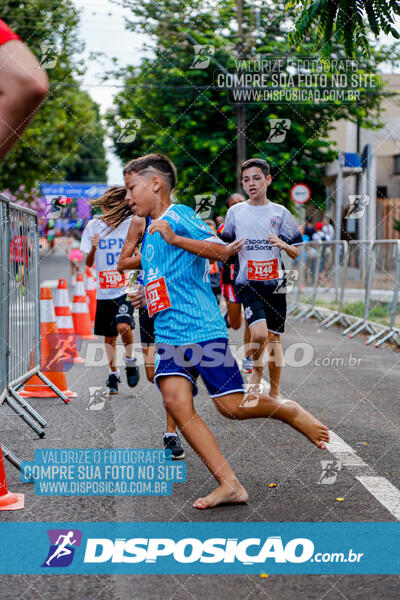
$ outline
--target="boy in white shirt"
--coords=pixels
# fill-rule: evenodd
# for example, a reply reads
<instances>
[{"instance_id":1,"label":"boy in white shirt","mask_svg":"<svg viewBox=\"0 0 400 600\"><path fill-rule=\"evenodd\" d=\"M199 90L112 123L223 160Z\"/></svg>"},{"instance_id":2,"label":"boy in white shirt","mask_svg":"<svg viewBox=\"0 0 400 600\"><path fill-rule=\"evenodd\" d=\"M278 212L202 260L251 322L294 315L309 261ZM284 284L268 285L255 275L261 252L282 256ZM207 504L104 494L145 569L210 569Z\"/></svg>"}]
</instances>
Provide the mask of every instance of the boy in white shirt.
<instances>
[{"instance_id":1,"label":"boy in white shirt","mask_svg":"<svg viewBox=\"0 0 400 600\"><path fill-rule=\"evenodd\" d=\"M245 238L245 244L238 254L239 268L235 283L235 290L244 307L244 314L250 329L251 343L253 350L253 370L249 380L251 384L260 385L263 373L263 355L266 347L269 353L270 397L280 399L279 385L283 358L280 338L284 330L286 315L286 278L281 256L282 251L286 252L290 258L295 259L299 253L298 245L302 244L302 236L293 216L284 206L271 202L267 197L267 189L271 182L269 165L264 159L254 158L246 161L241 165L242 185L249 198L246 202L236 204L229 209L226 216L222 237L228 241Z\"/></svg>"}]
</instances>

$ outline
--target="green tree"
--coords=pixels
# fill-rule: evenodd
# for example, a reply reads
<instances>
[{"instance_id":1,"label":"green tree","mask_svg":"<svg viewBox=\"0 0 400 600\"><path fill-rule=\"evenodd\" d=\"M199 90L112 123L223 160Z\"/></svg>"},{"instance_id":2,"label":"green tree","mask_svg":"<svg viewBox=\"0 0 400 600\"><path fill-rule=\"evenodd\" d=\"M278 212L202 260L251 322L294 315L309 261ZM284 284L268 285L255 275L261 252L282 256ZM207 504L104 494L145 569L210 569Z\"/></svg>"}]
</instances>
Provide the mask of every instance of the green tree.
<instances>
[{"instance_id":1,"label":"green tree","mask_svg":"<svg viewBox=\"0 0 400 600\"><path fill-rule=\"evenodd\" d=\"M30 126L23 135L20 141L0 164L0 189L8 188L13 192L23 185L26 193L31 192L41 182L62 181L68 172L72 172L82 156L86 145L94 144L97 153L95 158L105 158L98 148L103 145L104 131L100 121L98 107L80 87L80 79L84 72L84 64L80 57L83 47L77 36L79 13L71 0L38 0L22 3L17 0L6 0L2 7L2 17L11 28L16 31L41 62L45 56L54 57L54 63L47 70L50 81L50 91Z\"/></svg>"},{"instance_id":2,"label":"green tree","mask_svg":"<svg viewBox=\"0 0 400 600\"><path fill-rule=\"evenodd\" d=\"M92 110L97 114L92 124L90 132L84 139L77 152L77 160L72 168L66 168L65 179L69 181L94 182L102 182L107 180L107 162L105 157L104 136L104 129L100 119L100 115L98 105L84 92L80 92L81 96L85 95L88 103L92 106Z\"/></svg>"},{"instance_id":3,"label":"green tree","mask_svg":"<svg viewBox=\"0 0 400 600\"><path fill-rule=\"evenodd\" d=\"M212 11L207 2L174 0L147 1L125 0L123 4L131 8L133 17L128 25L131 29L148 33L154 39L153 56L145 59L138 68L130 67L120 72L125 88L115 97L115 107L108 115L108 121L113 128L116 153L124 162L139 154L157 151L166 152L178 167L177 193L181 201L193 205L195 194L216 194L218 211L223 207L227 198L236 189L236 106L225 89L219 89L214 82L221 65L234 71L235 49L241 44L243 54L253 59L267 55L283 57L291 54L287 38L288 14L284 2L275 2L273 9L257 15L251 7L244 7L243 34L239 39L236 23L236 2L229 0L219 1ZM272 200L289 205L289 191L294 183L303 182L311 186L313 202L324 206L325 190L322 180L325 166L337 156L328 138L334 122L344 117L365 126L372 127L379 124L380 94L366 95L359 104L344 104L338 100L331 104L316 104L312 102L279 104L254 102L247 105L247 157L259 156L267 159L272 167L273 183L269 195ZM199 44L213 46L215 50L208 69L192 69L194 60L193 39ZM270 129L269 119L291 119L291 126L284 143L267 142ZM126 138L130 143L121 143L121 129L131 118L137 135ZM312 42L304 44L299 56L311 55ZM364 62L359 71L371 67ZM382 83L377 77L377 90L381 89ZM384 60L376 52L375 61Z\"/></svg>"},{"instance_id":4,"label":"green tree","mask_svg":"<svg viewBox=\"0 0 400 600\"><path fill-rule=\"evenodd\" d=\"M370 43L368 39L367 21L375 37L381 33L390 34L400 40L400 35L395 26L395 17L400 15L400 3L396 0L289 0L288 5L297 9L298 16L294 31L290 35L291 41L297 45L312 34L316 35L317 45L323 53L329 53L334 45L338 43L343 45L348 56L355 56L360 49L366 55L370 55Z\"/></svg>"}]
</instances>

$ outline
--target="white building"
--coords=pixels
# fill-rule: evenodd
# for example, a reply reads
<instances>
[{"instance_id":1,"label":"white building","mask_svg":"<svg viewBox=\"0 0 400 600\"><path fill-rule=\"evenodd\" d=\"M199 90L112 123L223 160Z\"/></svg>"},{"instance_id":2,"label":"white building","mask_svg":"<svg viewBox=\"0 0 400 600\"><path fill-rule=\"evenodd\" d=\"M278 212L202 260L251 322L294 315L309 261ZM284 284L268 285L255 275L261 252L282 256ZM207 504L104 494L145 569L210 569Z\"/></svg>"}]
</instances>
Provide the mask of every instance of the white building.
<instances>
[{"instance_id":1,"label":"white building","mask_svg":"<svg viewBox=\"0 0 400 600\"><path fill-rule=\"evenodd\" d=\"M400 74L381 75L386 82L385 92L395 92L395 96L385 98L382 103L381 121L385 124L383 128L375 130L359 128L359 148L360 154L366 144L370 144L375 164L372 169L371 176L372 189L376 191L376 201L372 192L370 199L370 229L368 235L363 220L342 220L342 226L353 238L386 239L400 237L400 233L394 229L394 219L400 220ZM345 120L341 120L336 123L335 129L331 131L330 139L336 142L339 151L357 153L357 124ZM337 191L337 182L338 160L327 166L324 180L327 190L327 212L335 221L335 199ZM357 193L357 178L354 174L350 176L345 175L343 179L342 192L343 204L345 208L348 204L348 196L356 193L362 194L366 192L362 188L365 183L360 175L359 188Z\"/></svg>"}]
</instances>

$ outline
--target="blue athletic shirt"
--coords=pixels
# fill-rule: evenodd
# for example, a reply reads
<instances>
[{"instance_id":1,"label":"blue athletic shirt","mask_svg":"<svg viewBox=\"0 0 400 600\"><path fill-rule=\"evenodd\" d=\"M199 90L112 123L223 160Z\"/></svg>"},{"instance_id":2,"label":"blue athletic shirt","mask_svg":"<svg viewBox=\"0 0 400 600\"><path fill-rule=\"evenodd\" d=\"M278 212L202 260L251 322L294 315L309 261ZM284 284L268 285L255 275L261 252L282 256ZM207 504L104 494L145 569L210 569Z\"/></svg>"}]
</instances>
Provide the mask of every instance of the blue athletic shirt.
<instances>
[{"instance_id":1,"label":"blue athletic shirt","mask_svg":"<svg viewBox=\"0 0 400 600\"><path fill-rule=\"evenodd\" d=\"M164 277L171 303L171 307L155 313L155 343L163 343L177 346L202 342L218 338L228 338L227 328L210 285L208 260L197 255L167 243L159 233L147 234L142 244L142 266L145 274L144 285ZM177 235L199 240L208 240L218 243L218 239L192 208L182 204L172 204L160 218L166 220Z\"/></svg>"}]
</instances>

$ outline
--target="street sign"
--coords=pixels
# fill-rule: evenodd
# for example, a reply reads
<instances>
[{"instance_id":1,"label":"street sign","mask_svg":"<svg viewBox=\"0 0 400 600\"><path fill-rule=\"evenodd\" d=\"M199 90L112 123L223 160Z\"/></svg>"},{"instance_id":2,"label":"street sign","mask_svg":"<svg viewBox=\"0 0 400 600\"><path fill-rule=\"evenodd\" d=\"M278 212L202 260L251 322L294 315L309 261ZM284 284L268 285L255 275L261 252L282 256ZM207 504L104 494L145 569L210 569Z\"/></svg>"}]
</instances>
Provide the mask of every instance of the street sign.
<instances>
[{"instance_id":1,"label":"street sign","mask_svg":"<svg viewBox=\"0 0 400 600\"><path fill-rule=\"evenodd\" d=\"M354 174L362 172L363 168L362 162L362 158L356 153L343 152L341 156L341 166L346 174Z\"/></svg>"},{"instance_id":2,"label":"street sign","mask_svg":"<svg viewBox=\"0 0 400 600\"><path fill-rule=\"evenodd\" d=\"M300 183L294 185L290 190L290 196L294 203L300 206L308 202L311 197L311 190L306 184Z\"/></svg>"},{"instance_id":3,"label":"street sign","mask_svg":"<svg viewBox=\"0 0 400 600\"><path fill-rule=\"evenodd\" d=\"M106 184L90 183L72 183L65 182L61 183L42 184L40 187L42 194L45 196L62 196L80 198L88 197L89 198L96 198L101 196L106 190L108 186Z\"/></svg>"}]
</instances>

